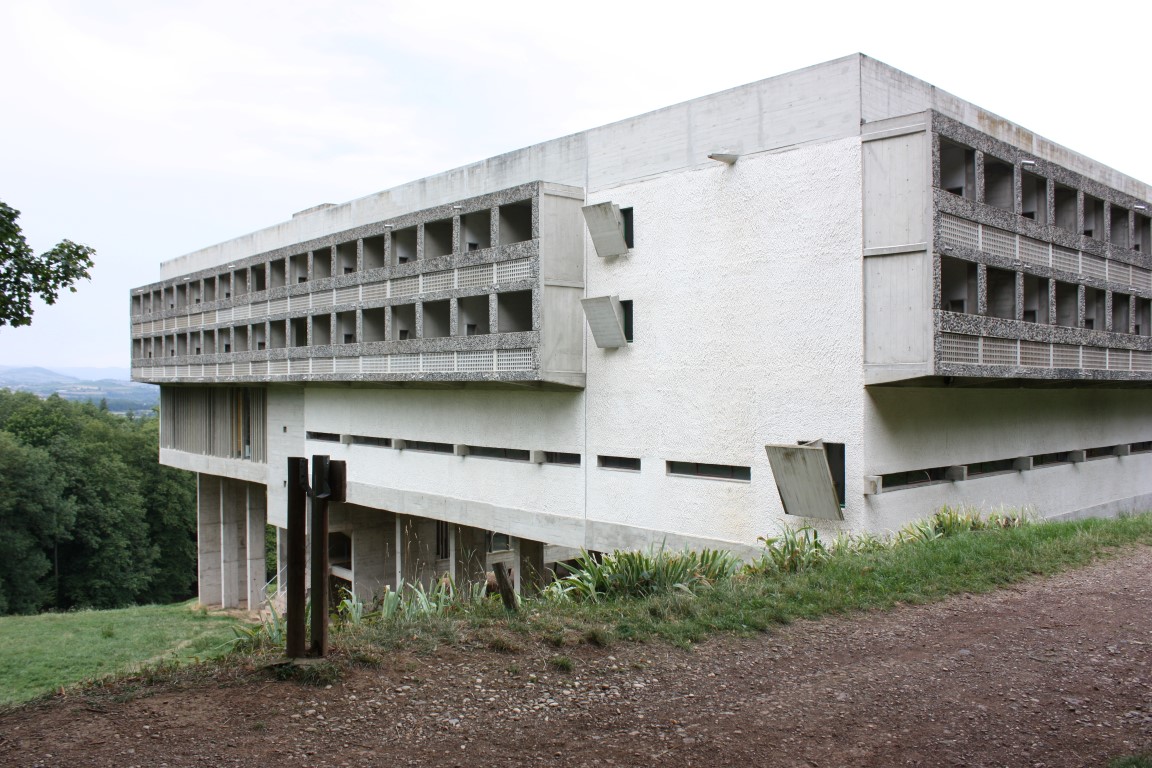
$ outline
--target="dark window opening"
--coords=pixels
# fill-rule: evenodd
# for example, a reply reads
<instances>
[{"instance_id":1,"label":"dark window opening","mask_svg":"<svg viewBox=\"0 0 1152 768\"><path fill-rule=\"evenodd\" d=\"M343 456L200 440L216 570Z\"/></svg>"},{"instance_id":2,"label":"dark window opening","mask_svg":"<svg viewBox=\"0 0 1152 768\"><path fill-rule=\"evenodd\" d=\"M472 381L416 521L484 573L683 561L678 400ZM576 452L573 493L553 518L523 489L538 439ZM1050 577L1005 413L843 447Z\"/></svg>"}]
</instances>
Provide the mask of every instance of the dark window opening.
<instances>
[{"instance_id":1,"label":"dark window opening","mask_svg":"<svg viewBox=\"0 0 1152 768\"><path fill-rule=\"evenodd\" d=\"M1152 452L1152 441L1145 441L1141 442L1133 443L1130 446L1130 453L1145 453Z\"/></svg>"},{"instance_id":2,"label":"dark window opening","mask_svg":"<svg viewBox=\"0 0 1152 768\"><path fill-rule=\"evenodd\" d=\"M339 442L340 438L339 434L335 433L319 432L308 431L306 434L308 440L335 442Z\"/></svg>"},{"instance_id":3,"label":"dark window opening","mask_svg":"<svg viewBox=\"0 0 1152 768\"><path fill-rule=\"evenodd\" d=\"M634 247L634 228L633 207L619 209L620 211L624 226L624 237L626 246L630 249Z\"/></svg>"},{"instance_id":4,"label":"dark window opening","mask_svg":"<svg viewBox=\"0 0 1152 768\"><path fill-rule=\"evenodd\" d=\"M452 528L449 523L442 521L437 521L436 526L436 557L439 561L451 557L451 536Z\"/></svg>"},{"instance_id":5,"label":"dark window opening","mask_svg":"<svg viewBox=\"0 0 1152 768\"><path fill-rule=\"evenodd\" d=\"M1068 452L1056 452L1037 455L1033 457L1033 467L1047 466L1051 466L1069 463L1069 456Z\"/></svg>"},{"instance_id":6,"label":"dark window opening","mask_svg":"<svg viewBox=\"0 0 1152 768\"><path fill-rule=\"evenodd\" d=\"M357 445L366 445L380 447L392 447L392 442L391 438L354 435L351 438L352 444Z\"/></svg>"},{"instance_id":7,"label":"dark window opening","mask_svg":"<svg viewBox=\"0 0 1152 768\"><path fill-rule=\"evenodd\" d=\"M1115 455L1114 446L1105 446L1087 449L1085 455L1087 459L1093 459L1109 457Z\"/></svg>"},{"instance_id":8,"label":"dark window opening","mask_svg":"<svg viewBox=\"0 0 1152 768\"><path fill-rule=\"evenodd\" d=\"M454 446L449 443L444 443L425 441L405 441L405 447L409 450L450 454L454 453Z\"/></svg>"},{"instance_id":9,"label":"dark window opening","mask_svg":"<svg viewBox=\"0 0 1152 768\"><path fill-rule=\"evenodd\" d=\"M633 300L621 300L620 303L623 311L624 319L624 334L627 342L633 342Z\"/></svg>"},{"instance_id":10,"label":"dark window opening","mask_svg":"<svg viewBox=\"0 0 1152 768\"><path fill-rule=\"evenodd\" d=\"M486 458L505 459L519 461L529 461L529 451L527 450L481 446L474 446L468 445L468 452L469 456L476 456Z\"/></svg>"},{"instance_id":11,"label":"dark window opening","mask_svg":"<svg viewBox=\"0 0 1152 768\"><path fill-rule=\"evenodd\" d=\"M931 468L892 473L882 475L882 486L883 490L920 486L946 481L946 467Z\"/></svg>"},{"instance_id":12,"label":"dark window opening","mask_svg":"<svg viewBox=\"0 0 1152 768\"><path fill-rule=\"evenodd\" d=\"M969 199L975 199L975 150L941 138L940 146L941 188L952 194Z\"/></svg>"},{"instance_id":13,"label":"dark window opening","mask_svg":"<svg viewBox=\"0 0 1152 768\"><path fill-rule=\"evenodd\" d=\"M750 481L751 477L751 467L686 462L667 461L666 465L668 474L723 479Z\"/></svg>"},{"instance_id":14,"label":"dark window opening","mask_svg":"<svg viewBox=\"0 0 1152 768\"><path fill-rule=\"evenodd\" d=\"M578 466L581 462L581 454L545 451L545 463L553 464L574 465Z\"/></svg>"},{"instance_id":15,"label":"dark window opening","mask_svg":"<svg viewBox=\"0 0 1152 768\"><path fill-rule=\"evenodd\" d=\"M639 458L599 455L597 459L599 468L617 469L633 471L640 471L641 467L641 459Z\"/></svg>"},{"instance_id":16,"label":"dark window opening","mask_svg":"<svg viewBox=\"0 0 1152 768\"><path fill-rule=\"evenodd\" d=\"M499 552L511 550L511 538L508 534L493 532L488 532L488 552Z\"/></svg>"},{"instance_id":17,"label":"dark window opening","mask_svg":"<svg viewBox=\"0 0 1152 768\"><path fill-rule=\"evenodd\" d=\"M330 534L328 539L329 561L330 565L348 570L352 569L352 541L350 536L344 533L335 532Z\"/></svg>"},{"instance_id":18,"label":"dark window opening","mask_svg":"<svg viewBox=\"0 0 1152 768\"><path fill-rule=\"evenodd\" d=\"M823 445L840 506L844 508L846 504L846 476L845 445L840 443L833 443L825 442Z\"/></svg>"},{"instance_id":19,"label":"dark window opening","mask_svg":"<svg viewBox=\"0 0 1152 768\"><path fill-rule=\"evenodd\" d=\"M1016 471L1013 459L1003 459L990 461L973 463L968 465L968 477L997 474L1002 473Z\"/></svg>"}]
</instances>

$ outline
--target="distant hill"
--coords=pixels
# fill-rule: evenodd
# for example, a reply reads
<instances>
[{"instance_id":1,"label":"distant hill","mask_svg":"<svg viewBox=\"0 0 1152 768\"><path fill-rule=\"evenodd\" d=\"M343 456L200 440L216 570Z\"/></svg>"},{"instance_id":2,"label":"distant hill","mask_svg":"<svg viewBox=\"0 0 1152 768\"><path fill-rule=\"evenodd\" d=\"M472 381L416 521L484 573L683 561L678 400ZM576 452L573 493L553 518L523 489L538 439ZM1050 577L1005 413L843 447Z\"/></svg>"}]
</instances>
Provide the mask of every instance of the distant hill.
<instances>
[{"instance_id":1,"label":"distant hill","mask_svg":"<svg viewBox=\"0 0 1152 768\"><path fill-rule=\"evenodd\" d=\"M94 368L70 367L53 370L37 367L0 366L0 388L32 392L43 398L56 394L68 400L98 402L106 400L109 411L120 412L149 413L159 402L159 388L154 385L131 382L127 368Z\"/></svg>"}]
</instances>

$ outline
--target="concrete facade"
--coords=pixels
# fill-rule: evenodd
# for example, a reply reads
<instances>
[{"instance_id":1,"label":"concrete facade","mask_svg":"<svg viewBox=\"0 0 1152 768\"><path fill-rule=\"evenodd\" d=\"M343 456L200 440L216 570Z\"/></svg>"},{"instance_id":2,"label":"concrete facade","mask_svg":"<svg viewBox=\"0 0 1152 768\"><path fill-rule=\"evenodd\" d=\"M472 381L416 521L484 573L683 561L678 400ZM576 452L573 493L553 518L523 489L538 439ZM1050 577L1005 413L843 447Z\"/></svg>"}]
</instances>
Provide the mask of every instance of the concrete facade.
<instances>
[{"instance_id":1,"label":"concrete facade","mask_svg":"<svg viewBox=\"0 0 1152 768\"><path fill-rule=\"evenodd\" d=\"M1152 225L1149 187L867 57L852 56L500 156L349 203L298 214L291 221L164 263L159 281L132 292L134 377L163 385L162 462L200 472L201 600L252 604L254 559L241 556L259 515L283 527L287 456L323 454L348 462L347 505L333 505L333 530L351 537L351 588L365 597L404 581L428 584L445 573L466 581L501 563L527 588L539 570L573 548L720 546L744 553L786 524L883 533L946 504L1027 507L1047 517L1104 514L1147 507L1152 496ZM246 488L248 502L225 501L225 488Z\"/></svg>"}]
</instances>

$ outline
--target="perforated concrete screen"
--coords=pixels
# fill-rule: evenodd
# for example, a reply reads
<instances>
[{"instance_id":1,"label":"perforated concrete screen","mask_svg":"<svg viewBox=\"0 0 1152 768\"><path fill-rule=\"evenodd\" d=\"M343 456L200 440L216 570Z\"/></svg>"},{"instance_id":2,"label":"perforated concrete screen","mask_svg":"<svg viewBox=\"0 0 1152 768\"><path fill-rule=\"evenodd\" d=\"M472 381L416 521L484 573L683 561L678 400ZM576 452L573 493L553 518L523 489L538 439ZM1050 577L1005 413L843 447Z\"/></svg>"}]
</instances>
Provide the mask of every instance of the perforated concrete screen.
<instances>
[{"instance_id":1,"label":"perforated concrete screen","mask_svg":"<svg viewBox=\"0 0 1152 768\"><path fill-rule=\"evenodd\" d=\"M625 254L629 250L626 239L624 221L619 206L609 202L584 206L582 210L598 257L607 257Z\"/></svg>"},{"instance_id":2,"label":"perforated concrete screen","mask_svg":"<svg viewBox=\"0 0 1152 768\"><path fill-rule=\"evenodd\" d=\"M596 344L600 348L614 348L626 346L627 342L624 327L624 311L617 296L603 296L582 299L581 303Z\"/></svg>"},{"instance_id":3,"label":"perforated concrete screen","mask_svg":"<svg viewBox=\"0 0 1152 768\"><path fill-rule=\"evenodd\" d=\"M765 446L770 464L786 514L842 521L843 515L822 441L816 441L802 445L786 444Z\"/></svg>"}]
</instances>

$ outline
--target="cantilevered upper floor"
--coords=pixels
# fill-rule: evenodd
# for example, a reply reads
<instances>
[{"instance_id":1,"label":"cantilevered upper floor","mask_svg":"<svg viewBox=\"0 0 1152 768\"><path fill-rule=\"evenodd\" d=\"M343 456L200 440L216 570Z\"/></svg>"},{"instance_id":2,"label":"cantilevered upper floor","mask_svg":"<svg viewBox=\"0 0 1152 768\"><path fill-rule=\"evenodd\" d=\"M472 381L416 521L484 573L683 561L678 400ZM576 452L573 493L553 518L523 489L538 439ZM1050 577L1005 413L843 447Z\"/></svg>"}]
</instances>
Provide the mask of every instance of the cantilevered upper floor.
<instances>
[{"instance_id":1,"label":"cantilevered upper floor","mask_svg":"<svg viewBox=\"0 0 1152 768\"><path fill-rule=\"evenodd\" d=\"M335 233L168 279L134 290L131 298L133 378L147 382L366 381L397 384L477 382L583 387L583 321L579 301L583 294L582 189L535 182Z\"/></svg>"},{"instance_id":2,"label":"cantilevered upper floor","mask_svg":"<svg viewBox=\"0 0 1152 768\"><path fill-rule=\"evenodd\" d=\"M864 141L865 228L864 263L866 381L870 383L1067 385L1073 383L1113 386L1147 385L1152 377L1152 191L1131 180L1120 190L1038 154L1031 148L1008 142L931 110L886 122Z\"/></svg>"}]
</instances>

